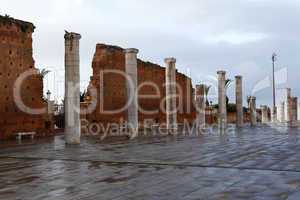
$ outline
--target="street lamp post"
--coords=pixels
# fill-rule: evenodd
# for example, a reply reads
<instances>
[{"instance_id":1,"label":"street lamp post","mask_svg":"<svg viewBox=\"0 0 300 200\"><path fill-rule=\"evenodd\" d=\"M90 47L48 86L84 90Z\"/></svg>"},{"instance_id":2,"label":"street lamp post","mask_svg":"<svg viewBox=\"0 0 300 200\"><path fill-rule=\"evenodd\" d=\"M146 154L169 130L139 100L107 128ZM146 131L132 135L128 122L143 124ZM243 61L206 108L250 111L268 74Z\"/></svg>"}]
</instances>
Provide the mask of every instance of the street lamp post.
<instances>
[{"instance_id":1,"label":"street lamp post","mask_svg":"<svg viewBox=\"0 0 300 200\"><path fill-rule=\"evenodd\" d=\"M272 82L273 94L273 118L275 118L271 120L274 122L275 122L276 110L276 91L275 86L276 88L275 81L275 63L277 59L277 57L276 53L273 53L272 56L272 71L273 75L272 73L273 78Z\"/></svg>"}]
</instances>

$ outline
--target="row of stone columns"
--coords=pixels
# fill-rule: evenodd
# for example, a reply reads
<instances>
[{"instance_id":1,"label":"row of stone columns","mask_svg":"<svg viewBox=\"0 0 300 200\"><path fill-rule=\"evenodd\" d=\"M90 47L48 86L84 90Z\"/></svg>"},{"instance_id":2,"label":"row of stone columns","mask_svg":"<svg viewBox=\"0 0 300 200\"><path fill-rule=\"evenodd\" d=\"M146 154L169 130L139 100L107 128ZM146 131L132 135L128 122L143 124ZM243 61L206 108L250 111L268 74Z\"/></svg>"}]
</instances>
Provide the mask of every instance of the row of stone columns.
<instances>
[{"instance_id":1,"label":"row of stone columns","mask_svg":"<svg viewBox=\"0 0 300 200\"><path fill-rule=\"evenodd\" d=\"M127 110L127 121L130 127L130 131L136 131L137 133L139 127L138 122L138 103L137 88L138 84L137 75L137 56L138 50L131 48L125 50L125 66L127 78L127 81L126 85L127 89L127 102L129 102ZM177 96L176 87L176 58L166 58L165 61L166 66L165 73L166 97L166 127L169 133L175 134L177 130L177 107L176 100Z\"/></svg>"},{"instance_id":2,"label":"row of stone columns","mask_svg":"<svg viewBox=\"0 0 300 200\"><path fill-rule=\"evenodd\" d=\"M130 102L127 111L127 119L128 123L131 128L131 130L138 131L138 107L137 84L138 84L137 77L137 56L138 50L133 48L125 50L125 66L127 77L127 102ZM166 98L166 127L169 133L175 134L177 130L177 107L176 100L177 96L176 73L176 58L166 58L165 61L166 66L165 73Z\"/></svg>"},{"instance_id":3,"label":"row of stone columns","mask_svg":"<svg viewBox=\"0 0 300 200\"><path fill-rule=\"evenodd\" d=\"M291 89L287 87L286 103L282 102L278 108L277 112L276 112L279 117L275 116L271 116L272 122L276 122L276 119L281 122L287 121L290 127L296 127L298 123L297 124L297 120L300 119L300 103L298 106L298 99L291 96ZM226 98L226 87L225 89L226 71L217 71L218 79L218 106L219 104L218 113L218 123L220 129L225 129L227 125L226 126L227 121ZM237 127L243 127L243 103L242 76L235 76L236 84L236 123ZM251 126L257 126L256 97L251 96L249 99L250 121ZM266 106L261 106L262 118L262 123L269 123L269 108Z\"/></svg>"},{"instance_id":4,"label":"row of stone columns","mask_svg":"<svg viewBox=\"0 0 300 200\"><path fill-rule=\"evenodd\" d=\"M226 90L225 86L226 76L226 72L224 71L219 71L217 72L218 76L218 106L219 104L218 111L218 122L220 130L222 130L226 129L227 125L227 119L226 96ZM195 98L196 102L197 114L196 124L197 126L197 130L199 130L199 127L202 128L205 126L205 85L197 85L196 88ZM236 85L236 111L237 109L236 116L236 124L239 128L243 127L244 120L243 105L243 89L242 78L241 76L237 76L235 77Z\"/></svg>"},{"instance_id":5,"label":"row of stone columns","mask_svg":"<svg viewBox=\"0 0 300 200\"><path fill-rule=\"evenodd\" d=\"M218 106L219 104L218 113L218 120L219 128L222 130L226 129L227 125L227 119L226 90L225 84L226 78L226 72L224 71L219 71L217 72L218 78ZM236 93L236 126L239 128L243 127L244 120L243 105L243 89L242 76L237 76L235 77Z\"/></svg>"},{"instance_id":6,"label":"row of stone columns","mask_svg":"<svg viewBox=\"0 0 300 200\"><path fill-rule=\"evenodd\" d=\"M79 33L70 33L66 32L65 37L65 135L67 144L80 144L80 99L79 97L80 91L79 82L80 84L79 65L79 41L81 37ZM131 130L138 131L138 98L137 93L138 81L137 76L138 72L137 67L137 58L138 50L131 48L125 50L125 66L127 78L126 84L127 94L127 101L129 104L127 110L127 119ZM165 58L166 70L165 69L166 98L166 114L167 130L172 131L172 133L177 130L176 81L176 58ZM227 126L226 90L225 86L226 78L226 71L217 71L218 79L218 122L220 129L224 130ZM286 103L281 104L279 111L281 115L280 121L283 121L284 114L286 119L290 126L296 126L297 119L300 114L300 107L298 111L298 105L297 98L291 96L291 89L287 88L287 94ZM197 111L196 123L198 131L205 127L205 85L196 85L195 99ZM235 76L236 86L236 123L237 127L243 127L243 91L242 76ZM250 119L251 125L254 126L257 124L256 108L256 97L250 97L249 99ZM262 123L268 123L268 108L264 105L262 108Z\"/></svg>"},{"instance_id":7,"label":"row of stone columns","mask_svg":"<svg viewBox=\"0 0 300 200\"><path fill-rule=\"evenodd\" d=\"M220 130L222 130L226 129L227 125L227 119L226 90L225 84L226 80L226 72L224 71L219 71L217 72L218 78L218 106L219 104L218 111L218 122ZM241 128L242 127L244 122L243 105L243 87L242 78L241 76L237 76L235 77L236 93L236 123L237 127Z\"/></svg>"},{"instance_id":8,"label":"row of stone columns","mask_svg":"<svg viewBox=\"0 0 300 200\"><path fill-rule=\"evenodd\" d=\"M290 88L287 88L286 91L286 98L285 102L280 102L280 103L277 108L277 118L276 116L277 122L283 123L286 122L289 127L297 127L298 125L298 121L300 113L300 108L298 102L298 98L296 97L292 97ZM267 109L269 109L265 106L262 106L262 123L266 123L270 120L267 117Z\"/></svg>"},{"instance_id":9,"label":"row of stone columns","mask_svg":"<svg viewBox=\"0 0 300 200\"><path fill-rule=\"evenodd\" d=\"M279 122L287 121L289 126L293 127L297 126L297 120L300 119L300 105L298 106L297 98L291 96L291 89L287 87L287 92L286 103L282 102L278 108L276 116L271 116L272 122L275 122L277 118ZM226 71L217 71L218 79L218 120L219 128L222 130L226 129L227 125L226 93L225 83L226 79ZM243 91L242 76L235 76L236 86L236 127L243 127ZM202 110L205 110L205 104L204 105L201 96L202 94L204 97L204 91L205 85L198 85L196 88L196 99L197 107L201 109L197 112L197 119L196 121L198 126L205 124L205 111L203 115ZM257 124L256 99L256 97L250 96L249 99L250 121L251 126L256 126ZM266 106L261 106L261 118L263 124L269 123L269 108Z\"/></svg>"},{"instance_id":10,"label":"row of stone columns","mask_svg":"<svg viewBox=\"0 0 300 200\"><path fill-rule=\"evenodd\" d=\"M278 122L282 123L286 122L289 127L295 127L297 126L297 122L300 116L300 108L298 104L298 98L292 96L291 88L286 88L286 92L285 101L280 103L278 107Z\"/></svg>"},{"instance_id":11,"label":"row of stone columns","mask_svg":"<svg viewBox=\"0 0 300 200\"><path fill-rule=\"evenodd\" d=\"M80 124L80 98L79 96L80 92L79 57L79 41L81 37L80 34L71 32L72 33L66 32L64 37L65 39L65 139L67 144L79 144L81 135ZM138 84L137 73L137 58L138 50L133 48L125 49L125 61L126 79L127 101L129 104L127 110L127 121L131 131L138 131L138 103L137 88ZM167 129L173 133L177 130L176 89L176 58L165 58L166 68L165 73L166 81L166 115ZM203 117L198 116L200 123L203 123Z\"/></svg>"}]
</instances>

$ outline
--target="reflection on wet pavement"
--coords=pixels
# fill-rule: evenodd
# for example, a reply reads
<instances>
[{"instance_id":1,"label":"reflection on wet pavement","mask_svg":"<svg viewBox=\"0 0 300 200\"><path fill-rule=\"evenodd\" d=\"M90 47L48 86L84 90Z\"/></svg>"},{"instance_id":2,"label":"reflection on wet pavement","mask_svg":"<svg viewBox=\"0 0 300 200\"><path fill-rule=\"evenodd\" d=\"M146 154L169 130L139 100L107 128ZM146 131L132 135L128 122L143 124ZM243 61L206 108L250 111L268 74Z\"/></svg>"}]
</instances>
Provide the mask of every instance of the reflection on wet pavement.
<instances>
[{"instance_id":1,"label":"reflection on wet pavement","mask_svg":"<svg viewBox=\"0 0 300 200\"><path fill-rule=\"evenodd\" d=\"M300 199L300 147L298 130L290 130L283 128L258 127L253 129L246 128L241 131L225 135L209 134L196 137L164 137L156 138L152 137L140 138L130 141L100 142L90 138L83 138L81 146L65 146L63 137L59 136L54 139L37 140L34 144L26 144L19 145L11 143L0 144L0 199L114 199L118 200L123 199L206 199Z\"/></svg>"}]
</instances>

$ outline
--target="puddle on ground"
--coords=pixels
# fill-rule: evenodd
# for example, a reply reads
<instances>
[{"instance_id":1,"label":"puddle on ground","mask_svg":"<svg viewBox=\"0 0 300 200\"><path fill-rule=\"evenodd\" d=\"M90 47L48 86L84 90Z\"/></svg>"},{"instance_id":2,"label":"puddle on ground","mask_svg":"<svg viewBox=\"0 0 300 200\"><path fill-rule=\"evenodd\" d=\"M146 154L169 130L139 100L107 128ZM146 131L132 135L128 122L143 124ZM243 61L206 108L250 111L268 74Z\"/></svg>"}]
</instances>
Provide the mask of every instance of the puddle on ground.
<instances>
[{"instance_id":1,"label":"puddle on ground","mask_svg":"<svg viewBox=\"0 0 300 200\"><path fill-rule=\"evenodd\" d=\"M31 183L32 182L35 180L41 178L37 176L26 176L28 177L21 178L14 181L14 183L19 184Z\"/></svg>"},{"instance_id":2,"label":"puddle on ground","mask_svg":"<svg viewBox=\"0 0 300 200\"><path fill-rule=\"evenodd\" d=\"M91 161L89 166L88 167L89 171L91 169L101 169L101 166L103 163L95 161Z\"/></svg>"},{"instance_id":3,"label":"puddle on ground","mask_svg":"<svg viewBox=\"0 0 300 200\"><path fill-rule=\"evenodd\" d=\"M130 165L126 163L107 163L105 164L109 167L110 167L120 168L118 169L123 168Z\"/></svg>"},{"instance_id":4,"label":"puddle on ground","mask_svg":"<svg viewBox=\"0 0 300 200\"><path fill-rule=\"evenodd\" d=\"M165 168L157 166L156 166L153 168L157 171L163 170Z\"/></svg>"},{"instance_id":5,"label":"puddle on ground","mask_svg":"<svg viewBox=\"0 0 300 200\"><path fill-rule=\"evenodd\" d=\"M300 188L300 180L294 180L287 183L287 184L298 188L299 186Z\"/></svg>"},{"instance_id":6,"label":"puddle on ground","mask_svg":"<svg viewBox=\"0 0 300 200\"><path fill-rule=\"evenodd\" d=\"M131 178L129 177L109 177L104 179L103 179L99 181L96 182L100 183L98 182L111 183L119 183L127 181Z\"/></svg>"}]
</instances>

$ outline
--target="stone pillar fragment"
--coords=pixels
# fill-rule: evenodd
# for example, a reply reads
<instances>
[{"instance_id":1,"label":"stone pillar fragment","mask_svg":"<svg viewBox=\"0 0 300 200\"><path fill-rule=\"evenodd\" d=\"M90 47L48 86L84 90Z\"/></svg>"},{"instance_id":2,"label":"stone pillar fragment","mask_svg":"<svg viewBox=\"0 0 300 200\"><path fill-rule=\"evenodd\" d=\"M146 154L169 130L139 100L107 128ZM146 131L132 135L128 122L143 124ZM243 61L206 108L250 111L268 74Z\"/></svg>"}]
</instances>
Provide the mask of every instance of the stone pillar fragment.
<instances>
[{"instance_id":1,"label":"stone pillar fragment","mask_svg":"<svg viewBox=\"0 0 300 200\"><path fill-rule=\"evenodd\" d=\"M65 39L65 139L67 144L79 144L80 142L81 131L80 124L80 72L79 67L80 63L79 56L79 41L81 37L79 33L70 33L66 32L64 37Z\"/></svg>"},{"instance_id":2,"label":"stone pillar fragment","mask_svg":"<svg viewBox=\"0 0 300 200\"><path fill-rule=\"evenodd\" d=\"M166 116L167 130L172 133L176 133L177 127L177 114L176 95L176 59L174 58L167 58L165 59L166 67L166 72L165 70L166 76L165 74L166 80Z\"/></svg>"},{"instance_id":3,"label":"stone pillar fragment","mask_svg":"<svg viewBox=\"0 0 300 200\"><path fill-rule=\"evenodd\" d=\"M288 126L294 128L294 127L298 127L297 114L298 98L296 97L290 97L289 100L289 117L290 121L288 122Z\"/></svg>"},{"instance_id":4,"label":"stone pillar fragment","mask_svg":"<svg viewBox=\"0 0 300 200\"><path fill-rule=\"evenodd\" d=\"M137 90L138 84L137 73L137 59L138 49L130 48L125 50L125 69L127 76L126 84L127 96L128 109L127 110L127 122L129 126L131 134L139 132L138 131L139 126L138 115L138 97Z\"/></svg>"},{"instance_id":5,"label":"stone pillar fragment","mask_svg":"<svg viewBox=\"0 0 300 200\"><path fill-rule=\"evenodd\" d=\"M300 118L300 103L298 103L297 110L297 119L299 122Z\"/></svg>"},{"instance_id":6,"label":"stone pillar fragment","mask_svg":"<svg viewBox=\"0 0 300 200\"><path fill-rule=\"evenodd\" d=\"M48 90L46 94L47 94L47 114L50 115L53 111L53 109L51 99L51 92Z\"/></svg>"},{"instance_id":7,"label":"stone pillar fragment","mask_svg":"<svg viewBox=\"0 0 300 200\"><path fill-rule=\"evenodd\" d=\"M276 123L277 121L277 114L278 110L277 112L277 107L273 108L272 106L271 111L271 119L272 123Z\"/></svg>"},{"instance_id":8,"label":"stone pillar fragment","mask_svg":"<svg viewBox=\"0 0 300 200\"><path fill-rule=\"evenodd\" d=\"M256 97L251 96L250 98L249 96L249 104L250 116L250 120L251 126L256 126L257 124L257 120L256 105Z\"/></svg>"},{"instance_id":9,"label":"stone pillar fragment","mask_svg":"<svg viewBox=\"0 0 300 200\"><path fill-rule=\"evenodd\" d=\"M225 71L219 71L217 72L218 76L218 106L219 104L218 113L218 119L219 129L221 130L225 130L227 127L227 116L226 99L226 91L225 87L226 73Z\"/></svg>"},{"instance_id":10,"label":"stone pillar fragment","mask_svg":"<svg viewBox=\"0 0 300 200\"><path fill-rule=\"evenodd\" d=\"M278 108L278 120L281 124L282 123L285 121L285 103L283 102L281 102Z\"/></svg>"},{"instance_id":11,"label":"stone pillar fragment","mask_svg":"<svg viewBox=\"0 0 300 200\"><path fill-rule=\"evenodd\" d=\"M291 97L291 88L286 88L286 93L285 108L285 118L286 122L289 122L290 120L290 116L289 111L290 113L289 107L290 109L289 103L290 101L289 100Z\"/></svg>"},{"instance_id":12,"label":"stone pillar fragment","mask_svg":"<svg viewBox=\"0 0 300 200\"><path fill-rule=\"evenodd\" d=\"M236 81L236 126L240 128L243 127L243 95L242 76L237 76L235 77Z\"/></svg>"},{"instance_id":13,"label":"stone pillar fragment","mask_svg":"<svg viewBox=\"0 0 300 200\"><path fill-rule=\"evenodd\" d=\"M261 120L263 124L265 124L269 123L268 111L268 107L266 106L261 106Z\"/></svg>"},{"instance_id":14,"label":"stone pillar fragment","mask_svg":"<svg viewBox=\"0 0 300 200\"><path fill-rule=\"evenodd\" d=\"M205 99L205 92L206 86L202 84L203 85L196 85L195 100L196 108L197 112L196 121L197 132L200 133L201 133L204 128L205 130L205 106L206 108Z\"/></svg>"}]
</instances>

